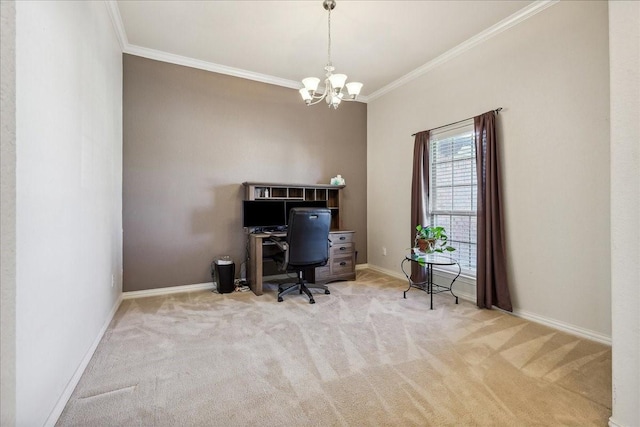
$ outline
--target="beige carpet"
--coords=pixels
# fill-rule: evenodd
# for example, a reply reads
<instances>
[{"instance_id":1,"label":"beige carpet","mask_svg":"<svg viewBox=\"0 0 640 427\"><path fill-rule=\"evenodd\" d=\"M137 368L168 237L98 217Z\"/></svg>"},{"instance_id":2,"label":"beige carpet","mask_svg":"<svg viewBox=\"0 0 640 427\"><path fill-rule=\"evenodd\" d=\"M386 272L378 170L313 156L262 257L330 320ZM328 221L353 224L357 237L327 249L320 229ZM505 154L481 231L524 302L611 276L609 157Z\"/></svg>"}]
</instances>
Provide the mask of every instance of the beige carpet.
<instances>
[{"instance_id":1,"label":"beige carpet","mask_svg":"<svg viewBox=\"0 0 640 427\"><path fill-rule=\"evenodd\" d=\"M274 289L259 298L251 293L217 294L205 291L137 299L123 302L58 422L58 426L404 426L447 425L524 426L541 425L605 426L611 411L611 348L496 311L480 310L466 300L455 306L450 295L435 295L433 312L428 309L428 294L412 289L405 300L401 297L407 283L367 270L358 272L358 281L330 284L331 295L317 294L315 306L309 304L304 296L294 295L277 304Z\"/></svg>"}]
</instances>

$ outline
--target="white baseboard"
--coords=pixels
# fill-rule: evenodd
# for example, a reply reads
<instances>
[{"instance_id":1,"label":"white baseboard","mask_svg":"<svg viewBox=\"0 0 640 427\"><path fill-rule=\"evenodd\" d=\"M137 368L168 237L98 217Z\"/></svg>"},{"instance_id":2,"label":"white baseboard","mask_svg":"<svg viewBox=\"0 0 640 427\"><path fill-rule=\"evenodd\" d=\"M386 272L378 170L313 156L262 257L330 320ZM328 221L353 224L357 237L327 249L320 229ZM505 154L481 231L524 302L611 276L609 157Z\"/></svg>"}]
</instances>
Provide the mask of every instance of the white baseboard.
<instances>
[{"instance_id":1,"label":"white baseboard","mask_svg":"<svg viewBox=\"0 0 640 427\"><path fill-rule=\"evenodd\" d=\"M611 337L597 332L543 316L520 309L516 309L512 312L503 311L496 307L493 308L515 316L559 330L567 333L598 342L611 346ZM454 287L454 291L456 295L465 300L476 303L475 286L475 281L470 278L462 277L459 279L460 285ZM400 272L389 270L376 266L368 265L368 268L406 281L406 277ZM450 274L446 272L433 272L437 282L438 277L451 279Z\"/></svg>"},{"instance_id":2,"label":"white baseboard","mask_svg":"<svg viewBox=\"0 0 640 427\"><path fill-rule=\"evenodd\" d=\"M131 291L123 292L123 298L124 300L136 298L165 295L168 294L204 290L214 290L217 286L215 282L208 282L197 284L176 286L135 291ZM277 274L279 275L265 276L266 281L270 280L287 279L291 277L286 274ZM356 264L356 270L362 270L368 268L368 264Z\"/></svg>"},{"instance_id":3,"label":"white baseboard","mask_svg":"<svg viewBox=\"0 0 640 427\"><path fill-rule=\"evenodd\" d=\"M535 314L524 310L514 309L513 313L508 313L527 320L537 323L574 335L594 341L599 342L606 345L611 346L611 337L594 331L576 326L571 324Z\"/></svg>"},{"instance_id":4,"label":"white baseboard","mask_svg":"<svg viewBox=\"0 0 640 427\"><path fill-rule=\"evenodd\" d=\"M169 294L203 290L212 290L216 288L215 282L207 282L205 283L176 286L136 291L131 291L123 292L123 299L128 299L164 295Z\"/></svg>"},{"instance_id":5,"label":"white baseboard","mask_svg":"<svg viewBox=\"0 0 640 427\"><path fill-rule=\"evenodd\" d=\"M391 270L386 269L375 265L366 264L364 264L368 266L366 268L373 270L377 272L385 274L396 278L401 279L406 281L406 279L401 273Z\"/></svg>"},{"instance_id":6,"label":"white baseboard","mask_svg":"<svg viewBox=\"0 0 640 427\"><path fill-rule=\"evenodd\" d=\"M99 332L90 347L85 354L80 364L73 375L44 424L45 427L54 427L68 402L98 346L120 305L123 299L122 294L121 294L116 301Z\"/></svg>"},{"instance_id":7,"label":"white baseboard","mask_svg":"<svg viewBox=\"0 0 640 427\"><path fill-rule=\"evenodd\" d=\"M622 425L617 423L610 417L608 422L608 426L611 427L623 427Z\"/></svg>"},{"instance_id":8,"label":"white baseboard","mask_svg":"<svg viewBox=\"0 0 640 427\"><path fill-rule=\"evenodd\" d=\"M471 302L475 304L476 300L475 294L464 288L468 288L470 284L463 280L459 279L456 282L457 286L454 284L454 291L455 295L464 300ZM382 267L372 265L368 265L367 269L368 268L375 271L400 279L406 282L407 278L400 272L395 271L382 268ZM435 282L439 282L438 278L448 278L449 282L453 277L447 277L447 273L433 272L436 279ZM473 283L472 285L475 290L475 284Z\"/></svg>"}]
</instances>

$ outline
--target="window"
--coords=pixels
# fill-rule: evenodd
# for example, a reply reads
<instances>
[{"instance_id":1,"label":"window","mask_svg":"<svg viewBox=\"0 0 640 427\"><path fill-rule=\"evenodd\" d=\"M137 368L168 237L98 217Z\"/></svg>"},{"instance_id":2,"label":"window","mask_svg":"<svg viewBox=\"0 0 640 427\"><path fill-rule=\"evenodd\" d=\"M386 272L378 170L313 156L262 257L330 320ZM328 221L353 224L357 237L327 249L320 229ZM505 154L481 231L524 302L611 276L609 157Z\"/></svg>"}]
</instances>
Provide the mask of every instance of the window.
<instances>
[{"instance_id":1,"label":"window","mask_svg":"<svg viewBox=\"0 0 640 427\"><path fill-rule=\"evenodd\" d=\"M477 182L473 119L457 124L445 127L431 133L430 144L430 194L429 207L430 223L437 226L442 226L446 229L450 245L457 249L453 254L458 261L463 272L475 276L476 268L477 226Z\"/></svg>"}]
</instances>

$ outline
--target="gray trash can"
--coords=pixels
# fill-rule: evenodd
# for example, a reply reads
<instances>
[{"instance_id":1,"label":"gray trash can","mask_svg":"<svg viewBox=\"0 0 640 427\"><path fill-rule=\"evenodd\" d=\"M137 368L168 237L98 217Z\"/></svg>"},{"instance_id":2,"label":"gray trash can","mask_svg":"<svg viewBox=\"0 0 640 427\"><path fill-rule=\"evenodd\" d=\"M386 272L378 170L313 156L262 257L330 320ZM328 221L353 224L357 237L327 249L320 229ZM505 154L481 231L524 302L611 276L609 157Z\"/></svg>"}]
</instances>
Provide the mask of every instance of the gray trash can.
<instances>
[{"instance_id":1,"label":"gray trash can","mask_svg":"<svg viewBox=\"0 0 640 427\"><path fill-rule=\"evenodd\" d=\"M214 267L212 270L212 274L215 270L215 277L212 278L217 284L217 289L218 293L230 293L235 291L235 265L228 255L214 259Z\"/></svg>"}]
</instances>

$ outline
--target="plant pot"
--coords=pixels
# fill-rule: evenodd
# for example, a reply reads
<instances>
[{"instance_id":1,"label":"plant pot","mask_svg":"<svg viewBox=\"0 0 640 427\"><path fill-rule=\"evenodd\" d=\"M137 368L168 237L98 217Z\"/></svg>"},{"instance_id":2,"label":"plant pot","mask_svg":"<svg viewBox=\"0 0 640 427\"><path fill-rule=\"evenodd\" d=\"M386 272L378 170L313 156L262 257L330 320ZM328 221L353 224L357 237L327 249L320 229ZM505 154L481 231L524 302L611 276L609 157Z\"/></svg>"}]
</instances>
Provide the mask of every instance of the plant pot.
<instances>
[{"instance_id":1,"label":"plant pot","mask_svg":"<svg viewBox=\"0 0 640 427\"><path fill-rule=\"evenodd\" d=\"M418 247L419 248L421 252L431 253L434 249L436 241L435 239L417 239Z\"/></svg>"}]
</instances>

